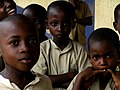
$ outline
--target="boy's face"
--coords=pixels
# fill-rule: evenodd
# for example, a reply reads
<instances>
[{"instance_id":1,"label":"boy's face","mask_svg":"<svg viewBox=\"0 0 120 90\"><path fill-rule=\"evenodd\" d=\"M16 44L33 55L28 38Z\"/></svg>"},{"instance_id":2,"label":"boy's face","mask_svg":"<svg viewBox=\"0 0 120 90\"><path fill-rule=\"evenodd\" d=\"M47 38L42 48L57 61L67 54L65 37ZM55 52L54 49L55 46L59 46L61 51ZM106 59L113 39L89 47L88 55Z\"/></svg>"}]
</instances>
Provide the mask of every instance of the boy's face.
<instances>
[{"instance_id":1,"label":"boy's face","mask_svg":"<svg viewBox=\"0 0 120 90\"><path fill-rule=\"evenodd\" d=\"M48 27L50 31L54 38L55 39L60 39L58 40L69 38L69 34L71 30L72 22L73 18L72 20L72 17L71 17L62 10L57 8L58 9L52 8L49 10L48 17Z\"/></svg>"},{"instance_id":2,"label":"boy's face","mask_svg":"<svg viewBox=\"0 0 120 90\"><path fill-rule=\"evenodd\" d=\"M39 39L40 41L42 37L43 38L42 36L44 36L46 31L45 20L46 19L41 18L41 17L39 13L41 12L34 11L30 9L26 9L25 11L24 9L23 15L25 15L27 17L34 23L39 34Z\"/></svg>"},{"instance_id":3,"label":"boy's face","mask_svg":"<svg viewBox=\"0 0 120 90\"><path fill-rule=\"evenodd\" d=\"M16 5L14 1L12 0L1 0L0 3L0 21L6 17L12 15L16 13Z\"/></svg>"},{"instance_id":4,"label":"boy's face","mask_svg":"<svg viewBox=\"0 0 120 90\"><path fill-rule=\"evenodd\" d=\"M99 41L101 42L98 41L93 43L92 44L91 42L89 51L90 57L90 61L94 69L107 70L108 69L115 70L117 63L118 58L118 54L116 49L111 43L104 41Z\"/></svg>"},{"instance_id":5,"label":"boy's face","mask_svg":"<svg viewBox=\"0 0 120 90\"><path fill-rule=\"evenodd\" d=\"M4 0L1 0L0 3L0 21L6 17L8 16L5 10L5 7Z\"/></svg>"},{"instance_id":6,"label":"boy's face","mask_svg":"<svg viewBox=\"0 0 120 90\"><path fill-rule=\"evenodd\" d=\"M120 18L118 18L118 22L113 22L113 23L115 30L117 30L119 33L120 35Z\"/></svg>"},{"instance_id":7,"label":"boy's face","mask_svg":"<svg viewBox=\"0 0 120 90\"><path fill-rule=\"evenodd\" d=\"M8 16L16 14L16 3L12 0L4 0L4 1L6 12L8 15Z\"/></svg>"},{"instance_id":8,"label":"boy's face","mask_svg":"<svg viewBox=\"0 0 120 90\"><path fill-rule=\"evenodd\" d=\"M6 65L12 68L14 68L18 70L25 71L29 71L37 61L39 56L39 47L38 36L33 27L32 27L26 23L21 22L17 22L17 24L14 23L14 24L9 23L5 26L1 27L3 32L1 37L3 37L0 40L1 45L0 46L0 52L4 60L5 64Z\"/></svg>"}]
</instances>

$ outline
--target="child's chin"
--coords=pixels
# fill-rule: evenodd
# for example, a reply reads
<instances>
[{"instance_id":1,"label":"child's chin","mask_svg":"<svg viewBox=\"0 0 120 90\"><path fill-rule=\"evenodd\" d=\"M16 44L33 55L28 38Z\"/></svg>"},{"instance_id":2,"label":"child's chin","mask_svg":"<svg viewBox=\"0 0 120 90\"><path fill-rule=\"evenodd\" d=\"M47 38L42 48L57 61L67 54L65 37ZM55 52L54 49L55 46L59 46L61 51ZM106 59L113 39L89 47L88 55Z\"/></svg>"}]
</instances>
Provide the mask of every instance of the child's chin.
<instances>
[{"instance_id":1,"label":"child's chin","mask_svg":"<svg viewBox=\"0 0 120 90\"><path fill-rule=\"evenodd\" d=\"M109 75L111 74L107 71L99 73L99 76L102 77L103 76L104 77Z\"/></svg>"}]
</instances>

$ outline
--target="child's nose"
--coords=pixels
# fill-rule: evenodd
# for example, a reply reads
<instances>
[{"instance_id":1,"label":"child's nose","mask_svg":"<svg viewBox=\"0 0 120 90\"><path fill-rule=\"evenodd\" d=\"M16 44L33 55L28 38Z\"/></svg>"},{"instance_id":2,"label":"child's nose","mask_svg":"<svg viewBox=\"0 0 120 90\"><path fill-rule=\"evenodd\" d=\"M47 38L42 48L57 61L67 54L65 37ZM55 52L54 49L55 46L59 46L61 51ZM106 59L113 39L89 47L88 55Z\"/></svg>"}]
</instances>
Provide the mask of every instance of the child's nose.
<instances>
[{"instance_id":1,"label":"child's nose","mask_svg":"<svg viewBox=\"0 0 120 90\"><path fill-rule=\"evenodd\" d=\"M100 60L101 58L100 63L101 66L107 65L107 62L105 58L101 57Z\"/></svg>"},{"instance_id":2,"label":"child's nose","mask_svg":"<svg viewBox=\"0 0 120 90\"><path fill-rule=\"evenodd\" d=\"M27 44L25 43L23 43L20 47L20 51L18 52L28 52L29 50L29 48Z\"/></svg>"},{"instance_id":3,"label":"child's nose","mask_svg":"<svg viewBox=\"0 0 120 90\"><path fill-rule=\"evenodd\" d=\"M61 24L58 25L58 29L60 32L61 28Z\"/></svg>"}]
</instances>

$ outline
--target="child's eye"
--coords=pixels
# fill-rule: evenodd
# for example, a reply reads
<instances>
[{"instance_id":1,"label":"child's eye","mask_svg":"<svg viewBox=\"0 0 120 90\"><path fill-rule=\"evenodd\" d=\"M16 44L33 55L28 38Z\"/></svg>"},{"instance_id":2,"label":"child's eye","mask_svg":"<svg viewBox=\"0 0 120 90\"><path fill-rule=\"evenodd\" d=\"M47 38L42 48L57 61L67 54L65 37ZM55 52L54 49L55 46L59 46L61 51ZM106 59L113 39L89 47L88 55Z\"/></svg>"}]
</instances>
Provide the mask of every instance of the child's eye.
<instances>
[{"instance_id":1,"label":"child's eye","mask_svg":"<svg viewBox=\"0 0 120 90\"><path fill-rule=\"evenodd\" d=\"M64 26L68 26L70 24L68 23L64 23Z\"/></svg>"},{"instance_id":2,"label":"child's eye","mask_svg":"<svg viewBox=\"0 0 120 90\"><path fill-rule=\"evenodd\" d=\"M112 58L114 56L111 54L107 54L106 53L105 58Z\"/></svg>"},{"instance_id":3,"label":"child's eye","mask_svg":"<svg viewBox=\"0 0 120 90\"><path fill-rule=\"evenodd\" d=\"M29 40L29 43L32 44L37 44L38 42L38 40L36 39L33 39Z\"/></svg>"},{"instance_id":4,"label":"child's eye","mask_svg":"<svg viewBox=\"0 0 120 90\"><path fill-rule=\"evenodd\" d=\"M100 56L98 55L96 55L91 58L96 61L100 59Z\"/></svg>"},{"instance_id":5,"label":"child's eye","mask_svg":"<svg viewBox=\"0 0 120 90\"><path fill-rule=\"evenodd\" d=\"M19 41L18 40L14 40L9 43L13 46L18 46L19 45Z\"/></svg>"},{"instance_id":6,"label":"child's eye","mask_svg":"<svg viewBox=\"0 0 120 90\"><path fill-rule=\"evenodd\" d=\"M53 26L57 26L59 24L56 22L51 22L50 24Z\"/></svg>"},{"instance_id":7,"label":"child's eye","mask_svg":"<svg viewBox=\"0 0 120 90\"><path fill-rule=\"evenodd\" d=\"M37 19L36 18L33 22L36 24L41 24L41 20Z\"/></svg>"}]
</instances>

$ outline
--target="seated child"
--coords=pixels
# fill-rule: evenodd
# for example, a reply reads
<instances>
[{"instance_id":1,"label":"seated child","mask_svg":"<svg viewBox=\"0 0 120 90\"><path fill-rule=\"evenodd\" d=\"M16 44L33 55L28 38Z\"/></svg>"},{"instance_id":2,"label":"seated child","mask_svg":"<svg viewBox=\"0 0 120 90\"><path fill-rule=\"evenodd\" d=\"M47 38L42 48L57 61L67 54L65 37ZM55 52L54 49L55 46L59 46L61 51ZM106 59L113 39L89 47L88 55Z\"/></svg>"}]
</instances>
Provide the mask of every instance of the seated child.
<instances>
[{"instance_id":1,"label":"seated child","mask_svg":"<svg viewBox=\"0 0 120 90\"><path fill-rule=\"evenodd\" d=\"M90 62L92 65L92 67L89 67L87 68L77 75L71 83L67 90L120 90L120 89L117 89L116 85L118 82L116 83L116 78L115 80L114 74L110 74L113 72L116 72L116 68L118 63L119 57L119 38L116 32L111 29L107 28L100 28L96 30L95 30L90 36L88 40L88 51L90 58ZM75 80L76 78L76 82ZM73 85L74 83L74 87ZM120 81L120 78L119 79Z\"/></svg>"},{"instance_id":2,"label":"seated child","mask_svg":"<svg viewBox=\"0 0 120 90\"><path fill-rule=\"evenodd\" d=\"M34 23L39 34L39 38L40 42L42 42L48 39L47 36L45 36L46 29L45 22L47 18L47 13L45 8L37 4L32 4L28 5L28 6L24 8L23 13L22 11L23 15L25 15L27 17Z\"/></svg>"},{"instance_id":3,"label":"seated child","mask_svg":"<svg viewBox=\"0 0 120 90\"><path fill-rule=\"evenodd\" d=\"M50 81L48 77L43 75L37 74L33 72L30 71L33 66L37 61L39 56L39 48L38 33L36 32L34 24L30 22L28 18L22 15L13 15L3 19L0 23L0 54L2 57L5 64L5 68L4 70L0 72L0 90L52 90L51 82Z\"/></svg>"},{"instance_id":4,"label":"seated child","mask_svg":"<svg viewBox=\"0 0 120 90\"><path fill-rule=\"evenodd\" d=\"M53 37L53 39L50 39L41 43L40 48L40 54L38 62L37 62L33 68L34 71L45 74L49 76L52 82L52 84L54 88L54 90L66 90L66 89L71 81L78 72L82 71L85 67L89 65L88 55L86 51L80 44L74 41L69 38L69 34L73 26L74 14L75 10L73 6L73 5L66 1L54 1L48 6L47 10L47 14L48 22L47 26L49 29Z\"/></svg>"}]
</instances>

